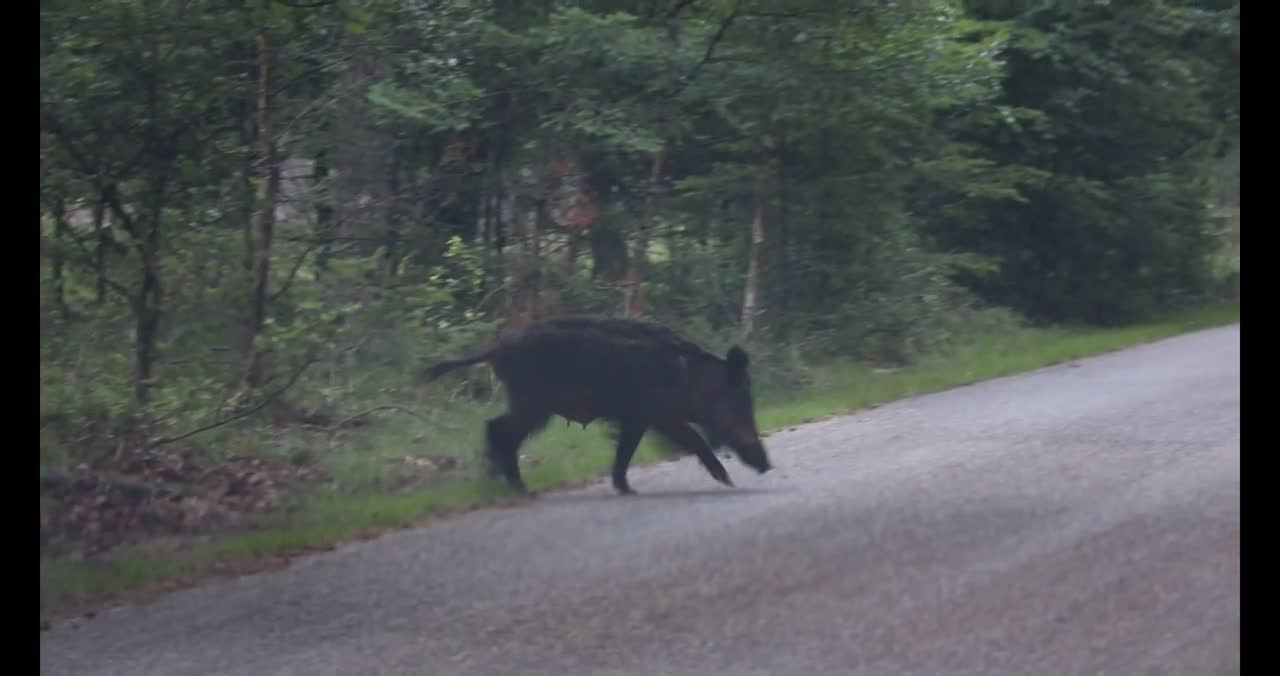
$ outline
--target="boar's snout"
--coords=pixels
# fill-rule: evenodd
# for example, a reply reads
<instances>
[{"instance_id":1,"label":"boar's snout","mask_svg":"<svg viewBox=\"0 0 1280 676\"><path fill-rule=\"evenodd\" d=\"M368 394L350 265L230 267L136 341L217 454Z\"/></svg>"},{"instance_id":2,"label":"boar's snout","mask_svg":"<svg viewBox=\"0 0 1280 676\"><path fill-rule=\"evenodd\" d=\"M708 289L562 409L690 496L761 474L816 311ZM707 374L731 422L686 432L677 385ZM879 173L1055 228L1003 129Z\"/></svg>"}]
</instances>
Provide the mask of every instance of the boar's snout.
<instances>
[{"instance_id":1,"label":"boar's snout","mask_svg":"<svg viewBox=\"0 0 1280 676\"><path fill-rule=\"evenodd\" d=\"M743 463L756 470L759 474L763 474L773 469L763 445L757 442L753 444L744 446L735 450L739 456Z\"/></svg>"}]
</instances>

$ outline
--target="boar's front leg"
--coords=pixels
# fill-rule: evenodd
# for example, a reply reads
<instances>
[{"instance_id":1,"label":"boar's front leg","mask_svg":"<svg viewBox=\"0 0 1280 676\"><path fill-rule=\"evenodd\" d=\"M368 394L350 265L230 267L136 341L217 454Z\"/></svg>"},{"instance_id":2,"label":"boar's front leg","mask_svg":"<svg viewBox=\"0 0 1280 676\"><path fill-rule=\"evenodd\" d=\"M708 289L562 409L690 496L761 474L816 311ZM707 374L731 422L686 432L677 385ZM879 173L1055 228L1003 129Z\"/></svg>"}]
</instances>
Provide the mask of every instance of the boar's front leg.
<instances>
[{"instance_id":1,"label":"boar's front leg","mask_svg":"<svg viewBox=\"0 0 1280 676\"><path fill-rule=\"evenodd\" d=\"M615 460L612 471L612 482L617 492L623 495L635 494L628 484L626 476L629 465L637 447L646 430L646 425L633 422L623 422L620 427L620 432L616 448Z\"/></svg>"},{"instance_id":2,"label":"boar's front leg","mask_svg":"<svg viewBox=\"0 0 1280 676\"><path fill-rule=\"evenodd\" d=\"M673 442L696 456L704 467L713 478L726 485L732 487L733 485L726 470L709 446L698 433L687 424L673 421L655 424L655 430Z\"/></svg>"}]
</instances>

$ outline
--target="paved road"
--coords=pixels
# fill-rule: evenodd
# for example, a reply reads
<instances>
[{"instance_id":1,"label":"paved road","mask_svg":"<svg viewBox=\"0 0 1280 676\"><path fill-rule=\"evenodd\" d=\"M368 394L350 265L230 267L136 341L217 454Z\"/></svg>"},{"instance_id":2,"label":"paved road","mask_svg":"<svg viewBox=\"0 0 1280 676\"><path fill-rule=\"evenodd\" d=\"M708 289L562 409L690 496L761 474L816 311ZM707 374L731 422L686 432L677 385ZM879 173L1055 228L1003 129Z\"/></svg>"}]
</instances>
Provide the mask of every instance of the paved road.
<instances>
[{"instance_id":1,"label":"paved road","mask_svg":"<svg viewBox=\"0 0 1280 676\"><path fill-rule=\"evenodd\" d=\"M119 609L42 635L42 668L46 674L249 674L706 675L805 674L943 675L1231 674L1240 672L1239 325L1180 337L1119 353L913 399L775 435L768 440L778 470L758 478L735 461L730 467L740 489L721 489L688 460L633 473L639 498L616 498L605 485L544 497L528 508L480 512L311 557L286 569L177 593L149 605Z\"/></svg>"}]
</instances>

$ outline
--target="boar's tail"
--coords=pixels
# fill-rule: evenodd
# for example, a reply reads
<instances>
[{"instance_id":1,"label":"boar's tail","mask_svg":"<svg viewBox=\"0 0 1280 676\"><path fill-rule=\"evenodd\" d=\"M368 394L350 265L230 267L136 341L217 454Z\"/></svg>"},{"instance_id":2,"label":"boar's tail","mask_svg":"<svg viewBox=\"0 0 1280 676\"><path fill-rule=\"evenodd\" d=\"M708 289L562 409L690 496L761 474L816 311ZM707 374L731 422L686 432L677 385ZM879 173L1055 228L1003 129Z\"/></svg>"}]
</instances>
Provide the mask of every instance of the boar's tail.
<instances>
[{"instance_id":1,"label":"boar's tail","mask_svg":"<svg viewBox=\"0 0 1280 676\"><path fill-rule=\"evenodd\" d=\"M492 356L493 350L485 350L485 351L463 358L452 360L447 360L437 363L426 370L425 377L426 382L430 382L451 371L468 366L486 361Z\"/></svg>"}]
</instances>

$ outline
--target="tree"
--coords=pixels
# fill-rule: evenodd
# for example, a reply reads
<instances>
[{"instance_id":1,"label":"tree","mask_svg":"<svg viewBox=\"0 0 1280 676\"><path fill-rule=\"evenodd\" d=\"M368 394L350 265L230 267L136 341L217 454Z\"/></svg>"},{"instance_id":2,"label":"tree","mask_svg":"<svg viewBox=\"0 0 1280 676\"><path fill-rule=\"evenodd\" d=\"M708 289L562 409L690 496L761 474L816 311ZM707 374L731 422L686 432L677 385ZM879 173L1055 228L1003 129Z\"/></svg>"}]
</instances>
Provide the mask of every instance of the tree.
<instances>
[{"instance_id":1,"label":"tree","mask_svg":"<svg viewBox=\"0 0 1280 676\"><path fill-rule=\"evenodd\" d=\"M1216 75L1202 50L1186 49L1199 33L1217 34L1231 23L1224 11L1199 9L1189 3L1150 2L1126 3L1041 3L1011 10L1008 3L972 3L977 14L1016 20L1017 29L1005 52L1009 67L1001 103L1025 114L973 134L1000 162L1026 164L1051 176L1020 204L999 204L984 212L990 228L947 243L989 253L1000 260L999 275L969 280L989 298L1043 318L1109 322L1133 319L1181 299L1206 286L1206 260L1214 245L1207 224L1208 194L1204 171L1216 134L1209 85Z\"/></svg>"},{"instance_id":2,"label":"tree","mask_svg":"<svg viewBox=\"0 0 1280 676\"><path fill-rule=\"evenodd\" d=\"M101 204L110 214L134 263L132 272L112 278L80 238L70 237L79 263L96 269L103 283L126 300L134 322L134 399L145 405L154 382L155 353L166 308L164 253L166 244L180 238L176 221L198 216L199 198L222 180L226 166L209 160L218 138L231 129L229 104L244 87L243 79L222 69L226 47L244 34L236 13L179 2L135 2L124 0L89 4L57 0L41 6L41 119L48 165L63 173L62 194L78 203Z\"/></svg>"}]
</instances>

